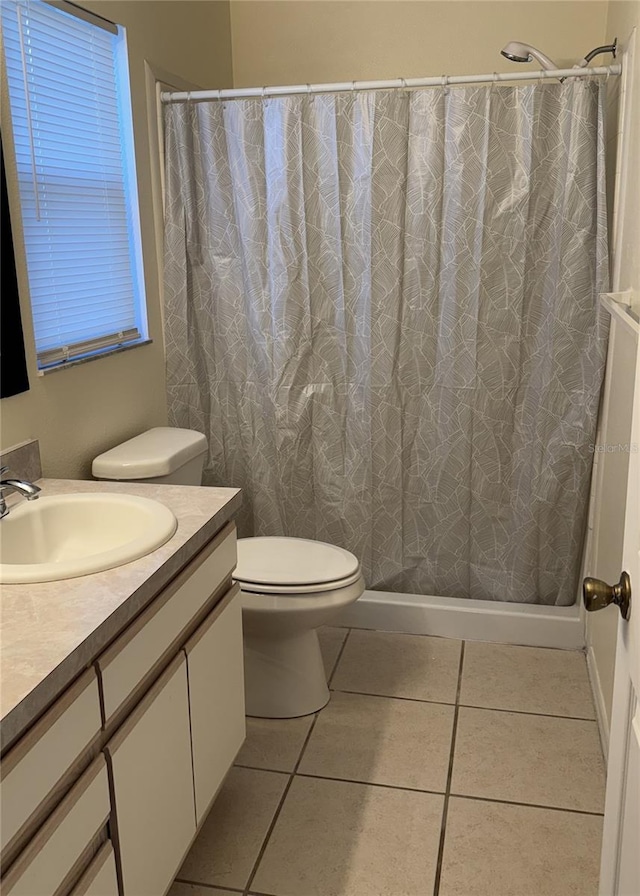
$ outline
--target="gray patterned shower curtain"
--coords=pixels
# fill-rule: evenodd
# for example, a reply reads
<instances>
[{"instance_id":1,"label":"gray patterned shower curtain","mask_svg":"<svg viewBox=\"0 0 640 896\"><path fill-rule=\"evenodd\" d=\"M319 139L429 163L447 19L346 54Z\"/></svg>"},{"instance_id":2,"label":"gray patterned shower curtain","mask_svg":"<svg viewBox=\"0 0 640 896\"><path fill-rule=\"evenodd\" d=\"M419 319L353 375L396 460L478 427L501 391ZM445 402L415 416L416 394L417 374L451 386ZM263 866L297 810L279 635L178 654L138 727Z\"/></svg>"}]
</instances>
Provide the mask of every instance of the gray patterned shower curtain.
<instances>
[{"instance_id":1,"label":"gray patterned shower curtain","mask_svg":"<svg viewBox=\"0 0 640 896\"><path fill-rule=\"evenodd\" d=\"M165 325L170 423L203 431L210 445L205 483L243 487L240 534L284 534L323 540L350 549L361 559L368 587L393 591L567 606L575 601L599 397L606 347L606 322L595 301L608 282L604 169L603 84L584 81L417 91L383 91L167 105L166 112L166 216Z\"/></svg>"}]
</instances>

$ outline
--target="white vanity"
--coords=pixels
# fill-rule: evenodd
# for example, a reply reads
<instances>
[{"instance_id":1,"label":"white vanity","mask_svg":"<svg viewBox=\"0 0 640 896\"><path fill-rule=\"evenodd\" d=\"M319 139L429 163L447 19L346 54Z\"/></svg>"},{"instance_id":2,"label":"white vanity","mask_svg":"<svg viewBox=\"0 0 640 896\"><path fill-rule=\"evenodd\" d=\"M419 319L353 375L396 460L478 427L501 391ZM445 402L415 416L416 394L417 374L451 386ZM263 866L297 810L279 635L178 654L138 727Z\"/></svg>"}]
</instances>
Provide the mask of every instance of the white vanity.
<instances>
[{"instance_id":1,"label":"white vanity","mask_svg":"<svg viewBox=\"0 0 640 896\"><path fill-rule=\"evenodd\" d=\"M237 490L173 486L40 480L43 494L62 494L69 490L129 493L162 501L173 511L178 522L177 532L165 545L145 557L112 570L64 581L2 587L3 651L1 799L3 894L10 896L161 896L167 891L245 737L241 610L237 590L230 578L236 563L236 532L231 517L241 502Z\"/></svg>"}]
</instances>

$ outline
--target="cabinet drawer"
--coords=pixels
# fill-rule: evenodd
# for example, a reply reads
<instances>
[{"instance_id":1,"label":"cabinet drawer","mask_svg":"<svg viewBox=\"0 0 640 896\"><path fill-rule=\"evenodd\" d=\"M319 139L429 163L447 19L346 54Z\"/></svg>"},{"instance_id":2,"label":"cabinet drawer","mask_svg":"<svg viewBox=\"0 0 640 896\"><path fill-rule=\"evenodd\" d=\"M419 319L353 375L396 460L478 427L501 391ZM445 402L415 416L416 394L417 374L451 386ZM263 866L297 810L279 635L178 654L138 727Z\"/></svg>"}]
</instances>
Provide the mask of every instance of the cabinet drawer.
<instances>
[{"instance_id":1,"label":"cabinet drawer","mask_svg":"<svg viewBox=\"0 0 640 896\"><path fill-rule=\"evenodd\" d=\"M165 892L174 877L195 834L195 818L186 663L184 653L180 652L107 745L106 749L112 785L116 850L119 854L123 896L158 896Z\"/></svg>"},{"instance_id":2,"label":"cabinet drawer","mask_svg":"<svg viewBox=\"0 0 640 896\"><path fill-rule=\"evenodd\" d=\"M107 773L104 757L100 756L83 775L14 863L3 881L3 896L53 896L58 893L65 881L77 874L85 852L96 835L109 819L110 808Z\"/></svg>"},{"instance_id":3,"label":"cabinet drawer","mask_svg":"<svg viewBox=\"0 0 640 896\"><path fill-rule=\"evenodd\" d=\"M118 887L114 851L111 841L107 841L101 848L72 892L69 896L118 896Z\"/></svg>"},{"instance_id":4,"label":"cabinet drawer","mask_svg":"<svg viewBox=\"0 0 640 896\"><path fill-rule=\"evenodd\" d=\"M184 648L187 658L196 811L197 823L201 823L224 778L232 764L245 738L244 688L242 623L239 586L235 585L204 621Z\"/></svg>"},{"instance_id":5,"label":"cabinet drawer","mask_svg":"<svg viewBox=\"0 0 640 896\"><path fill-rule=\"evenodd\" d=\"M86 749L101 730L101 716L96 672L92 669L83 674L54 705L15 746L2 761L0 791L0 811L3 861L10 860L22 835L44 818L88 761Z\"/></svg>"},{"instance_id":6,"label":"cabinet drawer","mask_svg":"<svg viewBox=\"0 0 640 896\"><path fill-rule=\"evenodd\" d=\"M186 630L211 597L230 576L236 564L236 529L230 522L203 551L184 569L151 606L147 608L97 661L102 689L105 725L133 694L139 695L143 689L145 680L161 665L162 661L178 650Z\"/></svg>"}]
</instances>

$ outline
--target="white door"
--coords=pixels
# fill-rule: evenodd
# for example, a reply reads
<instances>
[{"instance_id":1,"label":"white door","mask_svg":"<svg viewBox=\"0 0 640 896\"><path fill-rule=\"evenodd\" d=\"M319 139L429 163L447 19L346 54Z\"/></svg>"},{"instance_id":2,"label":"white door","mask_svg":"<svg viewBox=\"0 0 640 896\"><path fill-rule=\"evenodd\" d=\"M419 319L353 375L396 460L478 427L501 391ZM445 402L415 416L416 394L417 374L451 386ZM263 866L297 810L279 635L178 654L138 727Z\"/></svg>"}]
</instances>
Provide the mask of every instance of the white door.
<instances>
[{"instance_id":1,"label":"white door","mask_svg":"<svg viewBox=\"0 0 640 896\"><path fill-rule=\"evenodd\" d=\"M610 371L623 393L630 392L627 406L631 408L631 431L628 444L618 447L629 454L622 565L630 577L632 595L629 620L618 619L615 677L610 735L600 885L600 896L640 896L640 473L640 95L640 65L637 34L635 28L628 40L622 42L623 72L613 239L613 287L621 292L603 299L611 315Z\"/></svg>"},{"instance_id":2,"label":"white door","mask_svg":"<svg viewBox=\"0 0 640 896\"><path fill-rule=\"evenodd\" d=\"M608 302L612 315L612 335L620 354L634 358L635 368L627 369L627 374L633 376L634 392L631 438L627 448L630 452L627 488L623 554L623 569L629 575L632 595L628 621L621 616L618 625L615 677L609 751L600 887L600 896L640 896L640 700L640 530L640 326L629 306Z\"/></svg>"}]
</instances>

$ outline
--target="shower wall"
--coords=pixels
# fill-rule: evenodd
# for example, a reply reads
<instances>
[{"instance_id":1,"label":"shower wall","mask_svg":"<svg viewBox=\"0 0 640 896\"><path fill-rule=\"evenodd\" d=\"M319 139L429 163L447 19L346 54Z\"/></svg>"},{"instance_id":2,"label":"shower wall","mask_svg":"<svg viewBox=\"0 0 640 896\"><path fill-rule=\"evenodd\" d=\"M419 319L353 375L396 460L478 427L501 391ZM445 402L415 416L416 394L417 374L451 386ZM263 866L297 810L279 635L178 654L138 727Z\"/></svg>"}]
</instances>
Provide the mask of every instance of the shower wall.
<instances>
[{"instance_id":1,"label":"shower wall","mask_svg":"<svg viewBox=\"0 0 640 896\"><path fill-rule=\"evenodd\" d=\"M442 73L455 74L514 70L517 66L500 56L498 51L508 40L519 39L537 46L560 64L575 61L591 48L604 43L608 4L602 0L572 0L568 2L477 0L422 0L314 0L310 3L281 0L231 0L231 10L234 86L244 86L424 76Z\"/></svg>"}]
</instances>

